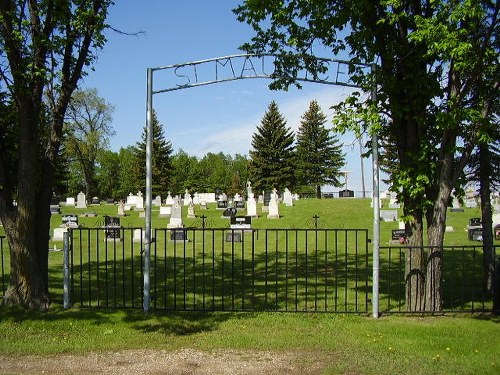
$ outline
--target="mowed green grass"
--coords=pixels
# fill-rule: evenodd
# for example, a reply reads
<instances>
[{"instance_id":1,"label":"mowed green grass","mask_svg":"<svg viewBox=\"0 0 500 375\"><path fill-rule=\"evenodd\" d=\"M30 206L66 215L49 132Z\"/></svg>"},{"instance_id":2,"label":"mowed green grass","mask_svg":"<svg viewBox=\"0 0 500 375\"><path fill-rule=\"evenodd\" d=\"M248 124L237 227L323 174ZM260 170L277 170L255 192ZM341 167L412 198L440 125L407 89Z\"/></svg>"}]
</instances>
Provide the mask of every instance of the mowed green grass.
<instances>
[{"instance_id":1,"label":"mowed green grass","mask_svg":"<svg viewBox=\"0 0 500 375\"><path fill-rule=\"evenodd\" d=\"M326 361L324 374L498 374L500 370L500 320L496 317L456 315L429 317L388 315L377 319L367 316L338 314L260 313L232 313L158 312L146 314L139 310L121 309L116 310L75 308L64 310L56 303L48 313L25 312L14 308L0 307L0 355L22 356L27 354L50 355L65 353L84 355L90 351L109 351L145 348L171 350L190 348L209 351L219 349L253 349L268 350L278 353L287 350L297 351L298 358L307 363L317 357ZM253 228L312 228L314 224L313 216L319 216L318 226L330 228L366 228L372 238L373 222L369 199L309 199L297 201L294 207L280 206L281 219L269 220L263 215L253 221ZM477 209L467 209L462 213L448 213L448 225L454 226L455 232L446 233L446 245L480 245L476 242L468 241L466 228L469 218L481 216ZM64 207L62 213L98 212L97 218L80 217L80 225L92 227L102 226L104 215L116 215L116 206L98 205L82 210ZM206 211L197 210L197 215L205 214L212 227L228 227L228 221L213 207ZM51 252L49 258L52 272L59 283L62 270L62 252ZM123 227L144 227L144 219L135 211L120 220ZM381 245L389 245L391 230L399 227L396 222L387 223L381 222ZM159 228L166 226L168 219L159 219L157 208L153 212L153 226ZM199 225L199 218L183 220L186 226ZM58 226L62 220L59 214L52 217L52 227ZM51 285L51 292L60 293L61 285ZM50 247L62 248L61 242L51 242Z\"/></svg>"}]
</instances>

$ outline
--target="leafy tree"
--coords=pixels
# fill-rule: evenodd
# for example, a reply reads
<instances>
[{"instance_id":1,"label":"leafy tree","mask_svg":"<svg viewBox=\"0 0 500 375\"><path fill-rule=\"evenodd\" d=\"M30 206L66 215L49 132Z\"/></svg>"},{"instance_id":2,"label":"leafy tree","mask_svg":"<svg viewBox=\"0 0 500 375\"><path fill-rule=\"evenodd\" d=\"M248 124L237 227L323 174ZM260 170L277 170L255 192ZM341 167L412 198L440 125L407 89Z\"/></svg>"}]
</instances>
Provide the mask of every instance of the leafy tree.
<instances>
[{"instance_id":1,"label":"leafy tree","mask_svg":"<svg viewBox=\"0 0 500 375\"><path fill-rule=\"evenodd\" d=\"M181 149L172 157L172 164L174 168L172 184L172 188L171 190L173 194L181 194L187 189L197 188L193 174L197 166L198 161L195 156L191 156Z\"/></svg>"},{"instance_id":2,"label":"leafy tree","mask_svg":"<svg viewBox=\"0 0 500 375\"><path fill-rule=\"evenodd\" d=\"M66 154L72 159L76 160L78 166L84 179L85 192L88 202L97 193L96 172L98 155L102 150L106 150L109 145L109 138L115 134L111 126L113 107L102 98L99 97L96 89L86 89L88 90L76 91L73 95L67 110L67 118L65 124L67 134L66 143Z\"/></svg>"},{"instance_id":3,"label":"leafy tree","mask_svg":"<svg viewBox=\"0 0 500 375\"><path fill-rule=\"evenodd\" d=\"M162 125L158 120L155 110L152 115L152 137L153 141L152 152L152 190L153 194L159 194L165 197L171 185L173 169L171 160L173 150L171 142L166 140L164 134ZM136 159L136 178L142 182L140 186L145 186L146 174L145 164L146 160L146 152L147 130L145 126L142 135L142 140L135 145L134 152Z\"/></svg>"},{"instance_id":4,"label":"leafy tree","mask_svg":"<svg viewBox=\"0 0 500 375\"><path fill-rule=\"evenodd\" d=\"M297 133L296 156L296 174L299 185L310 186L314 186L316 191L316 197L321 199L321 185L330 184L337 186L341 185L339 178L341 175L340 170L345 164L344 155L341 150L342 145L338 143L338 138L327 129L324 126L327 121L326 115L322 112L320 107L316 101L312 101L307 111L303 114L301 123Z\"/></svg>"},{"instance_id":5,"label":"leafy tree","mask_svg":"<svg viewBox=\"0 0 500 375\"><path fill-rule=\"evenodd\" d=\"M48 246L50 223L50 213L49 206L53 191L57 161L63 136L63 123L69 101L85 68L93 63L96 51L104 45L105 39L102 33L108 8L112 2L105 0L55 1L38 0L24 1L5 0L0 3L0 76L2 87L8 88L8 103L12 103L16 115L13 122L3 123L8 133L16 137L8 150L18 149L17 162L12 166L11 152L0 152L0 217L4 225L10 249L11 268L8 288L3 297L3 304L17 305L32 309L48 309L50 302L48 283ZM15 171L10 177L5 174L15 167ZM17 208L13 204L13 197L17 202Z\"/></svg>"},{"instance_id":6,"label":"leafy tree","mask_svg":"<svg viewBox=\"0 0 500 375\"><path fill-rule=\"evenodd\" d=\"M119 154L110 150L102 150L98 155L98 164L96 174L96 180L98 188L98 197L117 199L121 197L119 193L120 158Z\"/></svg>"},{"instance_id":7,"label":"leafy tree","mask_svg":"<svg viewBox=\"0 0 500 375\"><path fill-rule=\"evenodd\" d=\"M139 180L136 173L137 164L137 160L135 154L135 150L133 146L129 146L125 148L120 148L118 154L119 162L119 166L118 179L119 187L117 191L117 197L125 200L127 196L131 193L135 193L141 190L141 188L144 184L144 181Z\"/></svg>"},{"instance_id":8,"label":"leafy tree","mask_svg":"<svg viewBox=\"0 0 500 375\"><path fill-rule=\"evenodd\" d=\"M406 256L413 261L407 265L407 280L414 295L408 301L409 310L440 310L442 302L441 293L442 251L447 207L450 195L482 133L479 125L489 117L482 117L482 103L490 103L493 97L498 97L497 79L498 75L498 17L500 5L498 1L441 1L423 2L411 0L401 1L346 1L342 3L322 0L304 2L299 0L258 2L249 0L235 10L239 20L251 24L257 35L242 47L248 52L267 52L280 54L275 64L273 88L286 88L296 81L297 73L306 70L316 77L326 71L327 67L314 59L314 47L319 44L335 53L346 51L354 63L379 62L375 76L368 75L364 70L352 65L350 69L355 81L364 86L367 91L377 82L377 101L367 108L357 97L352 97L340 107L348 114L343 118L350 126L353 113L365 119L363 126L374 122L373 112L383 113L388 121L380 122L371 131L378 131L382 142L392 147L397 158L397 168L392 169L391 184L403 206L410 245L423 246L424 220L427 224L427 243L433 247L428 260L423 259L420 252ZM482 100L472 100L479 92Z\"/></svg>"},{"instance_id":9,"label":"leafy tree","mask_svg":"<svg viewBox=\"0 0 500 375\"><path fill-rule=\"evenodd\" d=\"M293 146L294 140L294 135L292 130L286 126L286 121L279 111L278 105L273 100L269 106L261 121L261 125L257 126L257 130L252 137L252 145L253 149L250 152L249 175L253 185L257 191L269 190L275 188L278 190L288 187L294 187L295 183L294 179L293 160L294 150Z\"/></svg>"}]
</instances>

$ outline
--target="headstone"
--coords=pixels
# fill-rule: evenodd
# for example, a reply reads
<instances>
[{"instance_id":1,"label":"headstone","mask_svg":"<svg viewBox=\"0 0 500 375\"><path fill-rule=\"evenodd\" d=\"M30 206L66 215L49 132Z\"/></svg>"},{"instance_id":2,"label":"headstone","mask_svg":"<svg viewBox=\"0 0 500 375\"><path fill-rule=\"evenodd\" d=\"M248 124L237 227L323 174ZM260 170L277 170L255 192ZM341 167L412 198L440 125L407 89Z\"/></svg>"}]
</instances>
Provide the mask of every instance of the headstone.
<instances>
[{"instance_id":1,"label":"headstone","mask_svg":"<svg viewBox=\"0 0 500 375\"><path fill-rule=\"evenodd\" d=\"M342 198L346 198L344 197L350 198L354 197L354 192L353 190L345 189L340 191L339 192L339 197Z\"/></svg>"},{"instance_id":2,"label":"headstone","mask_svg":"<svg viewBox=\"0 0 500 375\"><path fill-rule=\"evenodd\" d=\"M68 227L71 228L76 228L79 226L78 223L78 216L74 215L63 215L61 219L62 221L62 226Z\"/></svg>"},{"instance_id":3,"label":"headstone","mask_svg":"<svg viewBox=\"0 0 500 375\"><path fill-rule=\"evenodd\" d=\"M73 197L67 197L66 200L66 206L75 206L75 198Z\"/></svg>"},{"instance_id":4,"label":"headstone","mask_svg":"<svg viewBox=\"0 0 500 375\"><path fill-rule=\"evenodd\" d=\"M405 229L394 229L393 228L391 237L392 241L396 241L401 242L401 239L406 239L406 234Z\"/></svg>"},{"instance_id":5,"label":"headstone","mask_svg":"<svg viewBox=\"0 0 500 375\"><path fill-rule=\"evenodd\" d=\"M161 206L162 200L161 201L161 196L159 195L157 195L154 200L153 203L153 205L158 207Z\"/></svg>"},{"instance_id":6,"label":"headstone","mask_svg":"<svg viewBox=\"0 0 500 375\"><path fill-rule=\"evenodd\" d=\"M449 210L452 212L463 212L464 210L461 206L459 201L455 196L452 201L452 208Z\"/></svg>"},{"instance_id":7,"label":"headstone","mask_svg":"<svg viewBox=\"0 0 500 375\"><path fill-rule=\"evenodd\" d=\"M234 202L234 206L237 208L245 208L245 202L242 200L238 201L236 201Z\"/></svg>"},{"instance_id":8,"label":"headstone","mask_svg":"<svg viewBox=\"0 0 500 375\"><path fill-rule=\"evenodd\" d=\"M220 200L220 198L217 202L217 209L226 209L228 207L228 203L227 200Z\"/></svg>"},{"instance_id":9,"label":"headstone","mask_svg":"<svg viewBox=\"0 0 500 375\"><path fill-rule=\"evenodd\" d=\"M161 206L159 210L159 214L158 216L159 218L163 218L170 217L171 216L172 206Z\"/></svg>"},{"instance_id":10,"label":"headstone","mask_svg":"<svg viewBox=\"0 0 500 375\"><path fill-rule=\"evenodd\" d=\"M176 228L170 230L170 240L174 242L178 242L177 241L181 242L188 241L187 236L186 230L183 228Z\"/></svg>"},{"instance_id":11,"label":"headstone","mask_svg":"<svg viewBox=\"0 0 500 375\"><path fill-rule=\"evenodd\" d=\"M235 216L236 216L237 212L237 209L234 207L230 207L226 209L225 209L223 213L223 217L228 218Z\"/></svg>"},{"instance_id":12,"label":"headstone","mask_svg":"<svg viewBox=\"0 0 500 375\"><path fill-rule=\"evenodd\" d=\"M125 206L123 202L124 201L120 201L120 203L118 205L118 209L117 216L125 216Z\"/></svg>"},{"instance_id":13,"label":"headstone","mask_svg":"<svg viewBox=\"0 0 500 375\"><path fill-rule=\"evenodd\" d=\"M200 208L204 210L208 209L207 208L207 202L203 199L201 199L200 204Z\"/></svg>"},{"instance_id":14,"label":"headstone","mask_svg":"<svg viewBox=\"0 0 500 375\"><path fill-rule=\"evenodd\" d=\"M195 193L192 200L193 204L196 205L200 204L201 198L198 192L195 192Z\"/></svg>"},{"instance_id":15,"label":"headstone","mask_svg":"<svg viewBox=\"0 0 500 375\"><path fill-rule=\"evenodd\" d=\"M191 202L192 204L192 199L189 193L188 189L186 189L185 192L183 201L183 205L186 206L190 205Z\"/></svg>"},{"instance_id":16,"label":"headstone","mask_svg":"<svg viewBox=\"0 0 500 375\"><path fill-rule=\"evenodd\" d=\"M242 235L241 231L230 231L226 232L226 242L242 242Z\"/></svg>"},{"instance_id":17,"label":"headstone","mask_svg":"<svg viewBox=\"0 0 500 375\"><path fill-rule=\"evenodd\" d=\"M77 195L77 201L76 208L87 208L86 200L86 196L85 193L81 192Z\"/></svg>"},{"instance_id":18,"label":"headstone","mask_svg":"<svg viewBox=\"0 0 500 375\"><path fill-rule=\"evenodd\" d=\"M174 204L174 200L172 196L171 195L170 191L169 191L166 199L165 202L166 205L170 205L170 206Z\"/></svg>"},{"instance_id":19,"label":"headstone","mask_svg":"<svg viewBox=\"0 0 500 375\"><path fill-rule=\"evenodd\" d=\"M237 202L242 201L242 198L239 193L236 193L233 199L234 202Z\"/></svg>"},{"instance_id":20,"label":"headstone","mask_svg":"<svg viewBox=\"0 0 500 375\"><path fill-rule=\"evenodd\" d=\"M52 240L55 241L63 241L64 237L64 233L68 231L68 228L66 227L58 227L56 228L55 229L54 227Z\"/></svg>"},{"instance_id":21,"label":"headstone","mask_svg":"<svg viewBox=\"0 0 500 375\"><path fill-rule=\"evenodd\" d=\"M180 198L175 198L174 203L171 208L171 214L169 223L166 228L180 228L183 226L182 219L182 210L181 205Z\"/></svg>"},{"instance_id":22,"label":"headstone","mask_svg":"<svg viewBox=\"0 0 500 375\"><path fill-rule=\"evenodd\" d=\"M467 198L465 202L466 209L467 208L477 208L477 202L475 198Z\"/></svg>"},{"instance_id":23,"label":"headstone","mask_svg":"<svg viewBox=\"0 0 500 375\"><path fill-rule=\"evenodd\" d=\"M121 232L120 219L119 217L104 216L105 222L105 234L106 240L120 240L121 236Z\"/></svg>"},{"instance_id":24,"label":"headstone","mask_svg":"<svg viewBox=\"0 0 500 375\"><path fill-rule=\"evenodd\" d=\"M247 184L247 216L253 217L257 217L257 209L256 202L253 191L252 190L250 181L248 181Z\"/></svg>"},{"instance_id":25,"label":"headstone","mask_svg":"<svg viewBox=\"0 0 500 375\"><path fill-rule=\"evenodd\" d=\"M262 208L262 212L269 212L269 206L271 199L271 193L269 192L263 192L263 200L262 204L263 204Z\"/></svg>"},{"instance_id":26,"label":"headstone","mask_svg":"<svg viewBox=\"0 0 500 375\"><path fill-rule=\"evenodd\" d=\"M188 218L196 218L195 211L195 206L193 202L191 202L188 207L187 219Z\"/></svg>"},{"instance_id":27,"label":"headstone","mask_svg":"<svg viewBox=\"0 0 500 375\"><path fill-rule=\"evenodd\" d=\"M380 219L385 222L396 221L398 217L398 213L397 210L380 210Z\"/></svg>"},{"instance_id":28,"label":"headstone","mask_svg":"<svg viewBox=\"0 0 500 375\"><path fill-rule=\"evenodd\" d=\"M106 204L114 204L114 199L110 198L108 198L105 200Z\"/></svg>"},{"instance_id":29,"label":"headstone","mask_svg":"<svg viewBox=\"0 0 500 375\"><path fill-rule=\"evenodd\" d=\"M142 194L143 193L139 191L136 197L136 204L135 209L138 211L144 211L144 198Z\"/></svg>"},{"instance_id":30,"label":"headstone","mask_svg":"<svg viewBox=\"0 0 500 375\"><path fill-rule=\"evenodd\" d=\"M287 207L289 207L293 206L293 198L291 193L289 189L287 188L286 187L283 196L283 201Z\"/></svg>"},{"instance_id":31,"label":"headstone","mask_svg":"<svg viewBox=\"0 0 500 375\"><path fill-rule=\"evenodd\" d=\"M269 206L267 218L270 219L276 219L280 217L279 215L278 198L276 192L276 190L273 190L273 193L269 202Z\"/></svg>"},{"instance_id":32,"label":"headstone","mask_svg":"<svg viewBox=\"0 0 500 375\"><path fill-rule=\"evenodd\" d=\"M86 212L82 214L81 213L80 217L96 217L98 216L97 212Z\"/></svg>"},{"instance_id":33,"label":"headstone","mask_svg":"<svg viewBox=\"0 0 500 375\"><path fill-rule=\"evenodd\" d=\"M232 216L231 219L230 223L230 227L233 229L239 229L246 230L251 229L251 219L253 219L249 216Z\"/></svg>"},{"instance_id":34,"label":"headstone","mask_svg":"<svg viewBox=\"0 0 500 375\"><path fill-rule=\"evenodd\" d=\"M100 201L98 197L92 197L91 202L91 204L95 205L100 204Z\"/></svg>"},{"instance_id":35,"label":"headstone","mask_svg":"<svg viewBox=\"0 0 500 375\"><path fill-rule=\"evenodd\" d=\"M61 210L59 204L51 204L49 208L50 209L50 213L53 214L60 214L61 212Z\"/></svg>"}]
</instances>

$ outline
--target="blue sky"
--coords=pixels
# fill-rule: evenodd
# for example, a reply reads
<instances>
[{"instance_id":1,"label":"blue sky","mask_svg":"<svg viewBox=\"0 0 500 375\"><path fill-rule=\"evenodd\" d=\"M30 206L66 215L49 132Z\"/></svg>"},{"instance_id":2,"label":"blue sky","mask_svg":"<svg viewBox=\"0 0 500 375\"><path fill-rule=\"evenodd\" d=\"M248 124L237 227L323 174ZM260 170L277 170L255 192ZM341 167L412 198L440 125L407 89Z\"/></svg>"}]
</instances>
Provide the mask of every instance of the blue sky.
<instances>
[{"instance_id":1,"label":"blue sky","mask_svg":"<svg viewBox=\"0 0 500 375\"><path fill-rule=\"evenodd\" d=\"M199 0L148 0L144 1L122 0L110 9L108 21L115 28L128 33L144 32L136 36L121 35L111 31L107 32L108 42L100 54L94 70L79 84L83 88L97 88L99 96L115 107L112 127L117 134L111 138L111 148L115 151L139 141L145 122L147 69L242 53L237 48L253 36L253 31L248 25L238 22L231 9L238 5L238 1L220 0L207 1ZM331 119L332 111L328 108L343 99L351 92L350 88L305 83L302 90L292 88L286 92L268 90L269 79L247 79L238 81L181 90L154 95L153 106L164 129L165 137L172 142L175 151L182 149L192 155L202 156L209 152L222 152L233 155L237 153L248 155L251 145L251 137L271 101L276 101L289 126L294 130L298 128L302 114L307 110L311 100L317 100L326 115ZM347 163L345 170L349 171L348 188L361 191L361 178L359 148L350 146L354 140L354 135L341 136ZM366 190L371 190L371 160L364 160ZM324 54L322 57L335 58Z\"/></svg>"}]
</instances>

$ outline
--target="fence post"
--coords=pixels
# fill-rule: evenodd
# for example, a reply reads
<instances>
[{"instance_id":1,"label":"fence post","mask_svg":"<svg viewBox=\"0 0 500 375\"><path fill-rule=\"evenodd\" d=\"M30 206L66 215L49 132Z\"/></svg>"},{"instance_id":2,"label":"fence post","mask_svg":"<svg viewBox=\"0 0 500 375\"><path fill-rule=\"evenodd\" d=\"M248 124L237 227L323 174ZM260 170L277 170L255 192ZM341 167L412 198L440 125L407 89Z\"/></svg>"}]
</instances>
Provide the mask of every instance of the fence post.
<instances>
[{"instance_id":1,"label":"fence post","mask_svg":"<svg viewBox=\"0 0 500 375\"><path fill-rule=\"evenodd\" d=\"M69 264L69 231L63 233L63 308L66 309L70 308L70 275L69 271L70 267Z\"/></svg>"}]
</instances>

